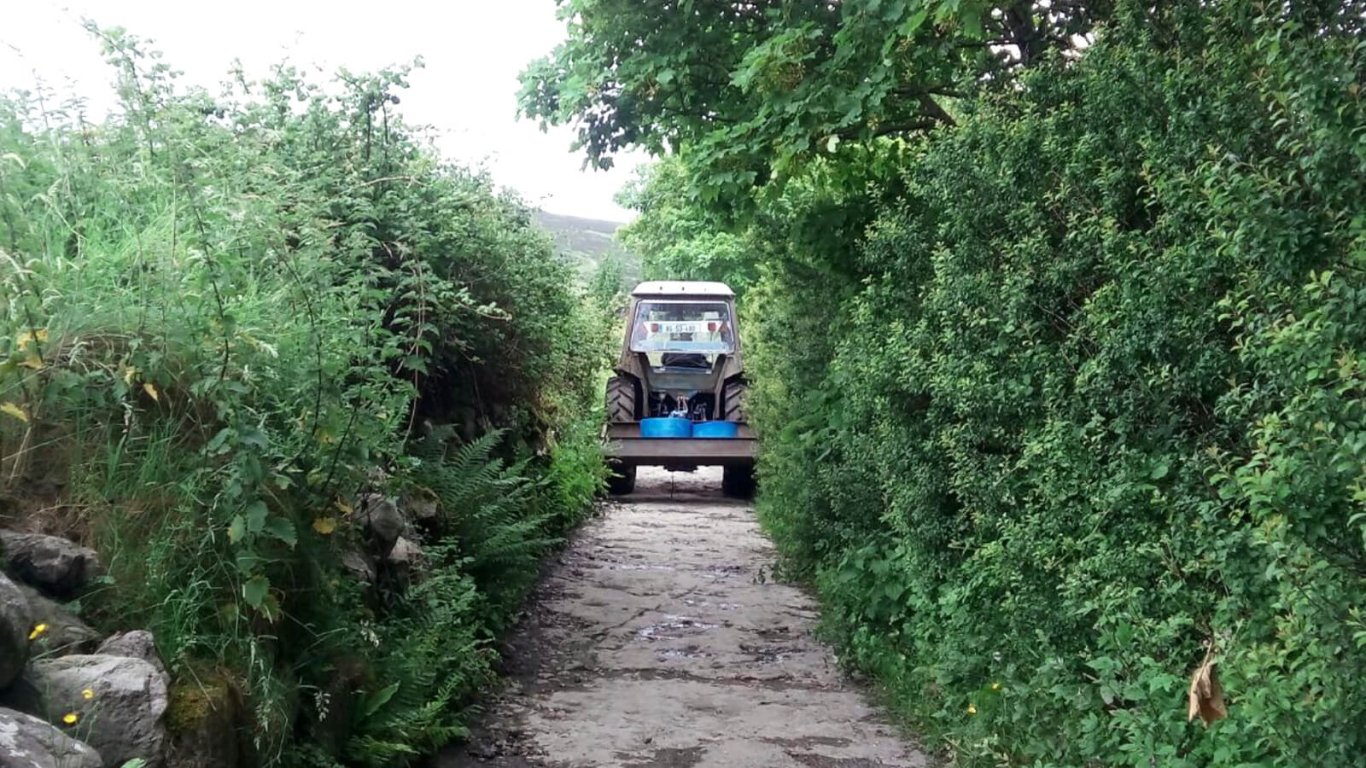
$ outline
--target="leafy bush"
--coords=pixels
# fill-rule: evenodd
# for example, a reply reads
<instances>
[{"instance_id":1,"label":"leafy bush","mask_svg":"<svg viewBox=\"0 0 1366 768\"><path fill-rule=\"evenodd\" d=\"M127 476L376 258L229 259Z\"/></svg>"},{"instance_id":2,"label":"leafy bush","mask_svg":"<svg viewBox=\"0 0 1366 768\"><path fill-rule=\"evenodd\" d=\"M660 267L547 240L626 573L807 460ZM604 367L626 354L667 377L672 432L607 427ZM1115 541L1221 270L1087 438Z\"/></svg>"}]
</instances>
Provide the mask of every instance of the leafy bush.
<instances>
[{"instance_id":1,"label":"leafy bush","mask_svg":"<svg viewBox=\"0 0 1366 768\"><path fill-rule=\"evenodd\" d=\"M493 192L489 179L443 163L396 111L407 68L315 85L288 67L261 84L239 80L218 96L177 87L174 73L135 37L92 27L118 74L122 111L102 124L88 123L78 102L59 104L46 92L0 99L0 464L6 485L59 515L38 522L89 539L110 561L110 583L82 603L101 625L150 627L174 672L187 674L205 664L226 667L253 707L248 742L256 763L403 764L460 732L458 714L490 674L489 639L507 626L548 545L585 513L601 474L590 462L589 385L602 362L601 319L573 288L572 274L519 201ZM400 495L429 487L444 498L447 518L417 533L429 568L365 588L341 564L368 546L354 509L361 491ZM348 739L331 732L345 714Z\"/></svg>"},{"instance_id":2,"label":"leafy bush","mask_svg":"<svg viewBox=\"0 0 1366 768\"><path fill-rule=\"evenodd\" d=\"M1323 83L1351 83L1361 67L1350 20L1283 22L1270 33L1253 14L1229 9L1207 20L1184 16L1175 30L1190 43L1165 49L1162 26L1122 25L1104 35L1079 64L1049 67L1028 78L1025 94L978 108L952 132L932 138L905 172L903 198L870 228L857 258L872 269L823 330L837 342L815 382L798 375L786 332L766 339L755 358L760 376L786 381L779 393L812 390L820 394L790 400L767 386L754 399L766 440L764 517L804 570L815 574L831 609L829 622L854 662L880 673L898 703L952 746L963 763L1160 765L1353 764L1364 745L1366 703L1352 681L1362 676L1362 389L1355 361L1362 348L1361 191L1338 182L1366 170L1350 136L1363 111L1348 91L1325 92ZM1206 730L1186 723L1186 682L1211 643L1230 699L1230 718ZM829 283L789 279L770 287L794 307L831 306Z\"/></svg>"},{"instance_id":3,"label":"leafy bush","mask_svg":"<svg viewBox=\"0 0 1366 768\"><path fill-rule=\"evenodd\" d=\"M1366 742L1366 699L1356 682L1366 673L1366 392L1359 358L1366 349L1366 208L1362 3L1076 3L1058 15L1054 4L846 2L815 12L725 18L734 35L709 38L688 19L656 18L633 36L605 32L636 21L584 0L560 70L530 69L528 97L539 114L576 110L590 157L624 142L678 147L692 181L644 210L638 233L708 216L745 238L758 280L746 297L752 416L762 435L760 514L794 573L813 579L825 600L827 625L847 661L877 674L890 702L967 765L1357 765ZM1008 39L974 34L984 23L1029 29L1043 17L1089 39L1042 35L1006 69L948 55ZM1188 682L1208 654L1228 697L1228 717L1208 725L1187 722ZM942 97L937 127L874 138L904 104L877 109L888 95ZM693 210L756 163L774 180L717 210ZM622 39L642 49L627 65L591 71ZM768 102L745 78L797 71ZM718 85L692 47L711 49L731 78ZM970 72L927 89L934 61ZM843 118L819 98L852 81ZM679 268L674 251L646 248L647 267ZM666 76L685 84L682 96L663 95Z\"/></svg>"}]
</instances>

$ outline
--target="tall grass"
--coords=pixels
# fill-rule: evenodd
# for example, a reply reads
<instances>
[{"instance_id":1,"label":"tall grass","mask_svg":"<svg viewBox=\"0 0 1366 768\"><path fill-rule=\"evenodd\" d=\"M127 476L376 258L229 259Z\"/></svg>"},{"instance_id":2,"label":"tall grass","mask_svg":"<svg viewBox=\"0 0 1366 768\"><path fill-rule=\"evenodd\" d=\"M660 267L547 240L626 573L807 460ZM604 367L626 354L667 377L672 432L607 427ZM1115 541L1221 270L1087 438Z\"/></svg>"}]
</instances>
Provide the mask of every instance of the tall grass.
<instances>
[{"instance_id":1,"label":"tall grass","mask_svg":"<svg viewBox=\"0 0 1366 768\"><path fill-rule=\"evenodd\" d=\"M100 626L150 628L180 684L193 685L210 669L240 691L250 706L242 740L254 764L402 764L460 732L458 714L490 673L488 644L532 582L540 556L585 510L601 478L586 419L593 372L602 364L601 323L519 201L494 193L487 178L442 163L395 111L406 68L315 85L284 66L266 83L239 82L219 95L181 88L160 58L130 34L91 27L119 76L120 112L96 125L82 117L80 103L55 104L50 94L22 93L0 99L0 480L51 518L45 521L100 548L109 575L80 606ZM408 532L427 548L424 568L401 579L360 584L341 567L342 556L371 546L352 512L360 491L401 494L429 486L447 502L437 522ZM338 690L336 672L344 658L354 672ZM340 711L347 738L334 738Z\"/></svg>"}]
</instances>

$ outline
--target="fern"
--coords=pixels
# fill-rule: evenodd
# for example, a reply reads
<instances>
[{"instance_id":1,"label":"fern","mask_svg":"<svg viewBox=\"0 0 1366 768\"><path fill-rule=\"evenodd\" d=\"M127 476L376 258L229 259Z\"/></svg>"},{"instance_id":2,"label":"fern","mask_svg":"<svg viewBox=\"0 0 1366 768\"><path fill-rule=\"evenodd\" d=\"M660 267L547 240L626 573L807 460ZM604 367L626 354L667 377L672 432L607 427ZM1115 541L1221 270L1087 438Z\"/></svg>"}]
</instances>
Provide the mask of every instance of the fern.
<instances>
[{"instance_id":1,"label":"fern","mask_svg":"<svg viewBox=\"0 0 1366 768\"><path fill-rule=\"evenodd\" d=\"M541 555L558 540L549 534L555 515L545 513L541 491L548 481L530 481L525 463L508 464L494 455L505 433L493 431L463 445L451 447L448 430L436 430L411 450L421 461L411 480L435 493L442 510L427 555L435 567L404 594L380 639L382 653L374 688L361 703L346 751L347 760L363 766L404 766L443 744L466 735L458 708L492 678L493 652L488 641L503 629L538 573Z\"/></svg>"},{"instance_id":2,"label":"fern","mask_svg":"<svg viewBox=\"0 0 1366 768\"><path fill-rule=\"evenodd\" d=\"M430 437L414 451L424 461L416 479L436 494L443 508L442 533L455 542L466 563L466 569L487 599L495 631L501 628L502 620L535 579L541 556L560 539L548 533L554 529L554 512L545 512L539 496L547 481L532 481L527 478L525 462L509 466L492 454L506 433L499 429L451 451L439 433Z\"/></svg>"},{"instance_id":3,"label":"fern","mask_svg":"<svg viewBox=\"0 0 1366 768\"><path fill-rule=\"evenodd\" d=\"M377 689L353 709L358 713L345 751L348 761L362 766L403 766L449 742L468 735L459 715L459 705L491 680L492 652L477 635L479 595L471 579L461 572L459 561L441 568L409 591L400 617L388 622L380 639L381 659L375 671Z\"/></svg>"}]
</instances>

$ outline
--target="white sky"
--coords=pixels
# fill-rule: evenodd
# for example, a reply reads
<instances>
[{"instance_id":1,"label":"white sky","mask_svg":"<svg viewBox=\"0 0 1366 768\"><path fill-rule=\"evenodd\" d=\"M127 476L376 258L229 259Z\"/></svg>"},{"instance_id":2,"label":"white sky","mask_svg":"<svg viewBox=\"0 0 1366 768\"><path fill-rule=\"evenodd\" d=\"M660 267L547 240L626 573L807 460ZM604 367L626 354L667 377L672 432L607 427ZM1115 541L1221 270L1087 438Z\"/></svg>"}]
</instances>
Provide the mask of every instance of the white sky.
<instances>
[{"instance_id":1,"label":"white sky","mask_svg":"<svg viewBox=\"0 0 1366 768\"><path fill-rule=\"evenodd\" d=\"M612 200L644 156L620 156L611 172L581 170L582 156L569 150L573 134L568 128L542 133L534 122L516 120L517 75L528 62L550 51L565 34L553 0L389 0L382 2L295 0L239 0L225 4L159 0L3 0L0 12L0 89L32 86L36 76L59 90L73 88L97 107L112 101L111 74L100 59L98 45L79 24L87 16L103 27L122 26L164 52L168 64L184 73L182 80L217 91L234 59L240 59L249 76L265 75L270 65L286 59L299 66L320 64L328 75L340 65L354 71L369 71L423 57L426 67L414 73L401 107L410 122L431 125L439 131L438 145L447 158L488 168L497 184L517 190L530 203L551 212L621 221L632 217Z\"/></svg>"}]
</instances>

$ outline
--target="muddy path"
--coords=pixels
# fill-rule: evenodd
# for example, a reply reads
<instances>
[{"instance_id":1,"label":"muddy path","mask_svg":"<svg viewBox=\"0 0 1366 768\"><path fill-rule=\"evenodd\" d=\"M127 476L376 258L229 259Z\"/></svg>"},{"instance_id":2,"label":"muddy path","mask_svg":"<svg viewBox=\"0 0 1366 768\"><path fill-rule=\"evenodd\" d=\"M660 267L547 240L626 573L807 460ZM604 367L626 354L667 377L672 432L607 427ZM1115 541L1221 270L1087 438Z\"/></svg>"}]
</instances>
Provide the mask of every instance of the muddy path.
<instances>
[{"instance_id":1,"label":"muddy path","mask_svg":"<svg viewBox=\"0 0 1366 768\"><path fill-rule=\"evenodd\" d=\"M749 506L721 497L719 470L676 475L642 468L637 492L588 523L549 572L529 614L511 641L507 689L494 701L469 744L449 750L434 761L436 768L700 767L705 768L861 768L928 765L926 758L882 720L860 691L842 677L829 650L812 638L818 607L798 588L771 581L773 553Z\"/></svg>"}]
</instances>

